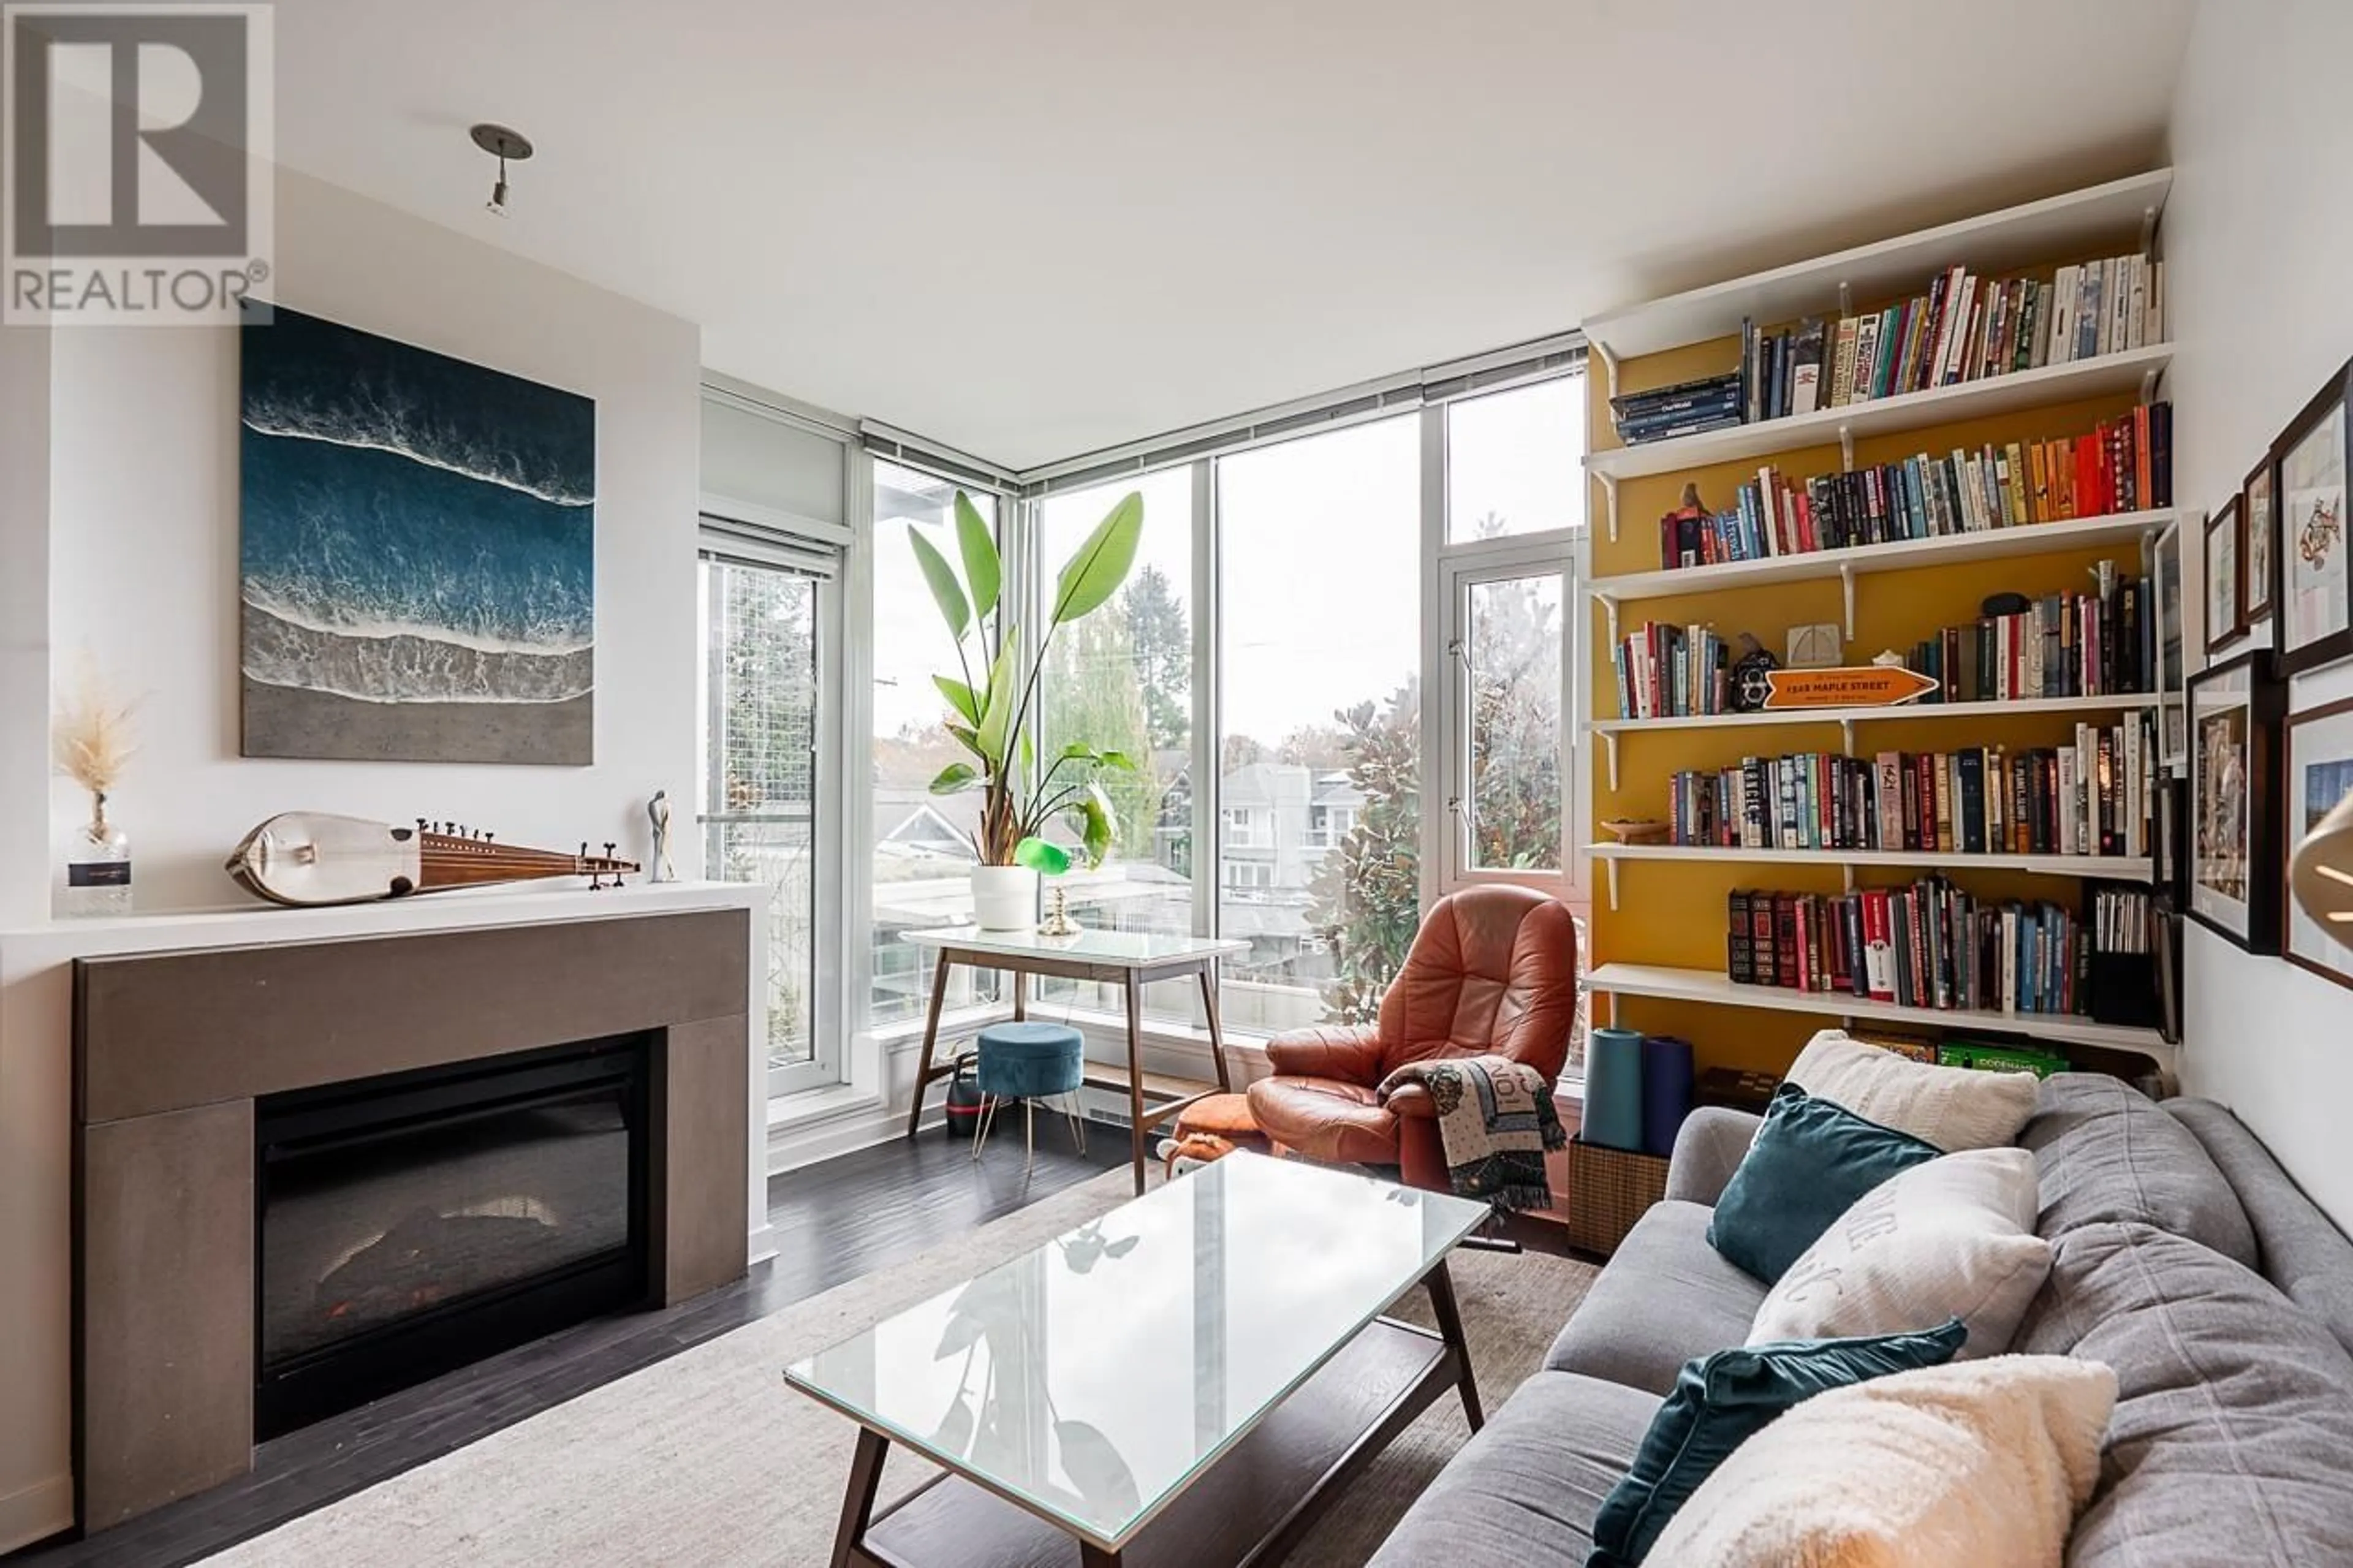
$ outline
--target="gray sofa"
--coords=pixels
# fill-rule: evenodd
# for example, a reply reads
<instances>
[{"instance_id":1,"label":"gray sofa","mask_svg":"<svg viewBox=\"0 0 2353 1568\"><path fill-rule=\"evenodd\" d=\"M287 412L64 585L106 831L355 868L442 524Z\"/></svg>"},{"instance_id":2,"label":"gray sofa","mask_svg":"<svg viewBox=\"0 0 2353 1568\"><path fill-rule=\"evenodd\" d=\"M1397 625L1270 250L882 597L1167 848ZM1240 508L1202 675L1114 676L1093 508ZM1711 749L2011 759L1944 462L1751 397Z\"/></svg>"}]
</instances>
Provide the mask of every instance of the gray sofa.
<instances>
[{"instance_id":1,"label":"gray sofa","mask_svg":"<svg viewBox=\"0 0 2353 1568\"><path fill-rule=\"evenodd\" d=\"M2117 1371L2120 1390L2099 1488L2070 1542L2068 1568L2212 1568L2218 1564L2353 1564L2353 1249L2231 1113L2211 1101L2154 1102L2112 1078L2063 1074L2047 1080L2020 1144L2035 1152L2041 1180L2041 1233L2054 1244L2053 1270L2010 1349L2096 1358ZM1750 1142L1755 1117L1704 1109L1686 1121L1672 1160L1667 1197L1638 1223L1559 1335L1544 1365L1497 1410L1412 1508L1374 1560L1376 1568L1520 1568L1585 1562L1594 1513L1626 1469L1676 1373L1689 1359L1744 1342L1766 1288L1718 1256L1704 1239L1714 1203Z\"/></svg>"}]
</instances>

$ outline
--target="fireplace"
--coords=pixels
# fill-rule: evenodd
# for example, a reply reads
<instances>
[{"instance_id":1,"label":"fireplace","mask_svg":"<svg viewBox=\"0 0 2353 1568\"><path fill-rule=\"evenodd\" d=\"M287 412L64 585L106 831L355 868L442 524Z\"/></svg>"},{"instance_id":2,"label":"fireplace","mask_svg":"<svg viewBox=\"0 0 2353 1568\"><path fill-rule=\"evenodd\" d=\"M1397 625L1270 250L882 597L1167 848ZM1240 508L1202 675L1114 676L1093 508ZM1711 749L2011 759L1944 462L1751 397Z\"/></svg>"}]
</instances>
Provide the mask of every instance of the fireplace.
<instances>
[{"instance_id":1,"label":"fireplace","mask_svg":"<svg viewBox=\"0 0 2353 1568\"><path fill-rule=\"evenodd\" d=\"M648 1038L640 1034L267 1096L256 1100L256 1436L269 1437L596 1315L642 1305L647 1296Z\"/></svg>"}]
</instances>

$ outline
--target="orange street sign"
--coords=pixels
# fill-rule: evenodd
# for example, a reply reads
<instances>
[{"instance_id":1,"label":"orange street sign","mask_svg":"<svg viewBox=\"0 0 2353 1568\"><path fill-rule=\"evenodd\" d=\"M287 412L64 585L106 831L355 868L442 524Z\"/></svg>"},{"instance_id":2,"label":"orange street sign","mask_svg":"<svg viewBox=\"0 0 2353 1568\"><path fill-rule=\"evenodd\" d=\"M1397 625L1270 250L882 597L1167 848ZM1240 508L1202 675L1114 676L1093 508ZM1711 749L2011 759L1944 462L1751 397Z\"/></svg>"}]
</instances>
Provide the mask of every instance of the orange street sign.
<instances>
[{"instance_id":1,"label":"orange street sign","mask_svg":"<svg viewBox=\"0 0 2353 1568\"><path fill-rule=\"evenodd\" d=\"M1906 703L1937 689L1934 678L1899 666L1873 666L1802 669L1775 669L1768 674L1769 692L1762 707L1768 710L1816 708L1894 706Z\"/></svg>"}]
</instances>

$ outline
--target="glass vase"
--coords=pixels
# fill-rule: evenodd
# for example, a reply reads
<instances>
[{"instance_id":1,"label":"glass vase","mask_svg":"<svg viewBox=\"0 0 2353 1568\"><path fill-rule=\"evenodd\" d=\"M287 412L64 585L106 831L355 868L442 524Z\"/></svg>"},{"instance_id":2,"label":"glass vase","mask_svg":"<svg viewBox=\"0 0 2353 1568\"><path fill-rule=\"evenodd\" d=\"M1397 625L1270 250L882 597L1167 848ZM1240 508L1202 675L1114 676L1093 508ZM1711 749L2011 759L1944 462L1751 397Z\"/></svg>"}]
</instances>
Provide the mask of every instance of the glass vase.
<instances>
[{"instance_id":1,"label":"glass vase","mask_svg":"<svg viewBox=\"0 0 2353 1568\"><path fill-rule=\"evenodd\" d=\"M71 831L66 858L66 883L61 902L61 913L77 918L128 914L132 909L132 865L128 835L108 819L104 793L93 795L91 819Z\"/></svg>"}]
</instances>

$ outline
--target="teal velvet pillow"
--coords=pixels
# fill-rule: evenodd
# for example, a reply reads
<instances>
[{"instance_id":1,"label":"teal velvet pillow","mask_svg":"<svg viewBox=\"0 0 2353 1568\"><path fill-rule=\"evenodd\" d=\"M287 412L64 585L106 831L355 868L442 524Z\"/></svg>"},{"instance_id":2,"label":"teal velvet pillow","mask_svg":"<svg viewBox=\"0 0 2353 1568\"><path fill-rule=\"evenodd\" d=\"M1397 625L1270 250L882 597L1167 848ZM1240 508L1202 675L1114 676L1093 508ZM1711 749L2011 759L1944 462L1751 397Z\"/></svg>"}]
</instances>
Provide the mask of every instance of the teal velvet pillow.
<instances>
[{"instance_id":1,"label":"teal velvet pillow","mask_svg":"<svg viewBox=\"0 0 2353 1568\"><path fill-rule=\"evenodd\" d=\"M1641 1563L1675 1512L1740 1444L1791 1407L1814 1394L1887 1374L1944 1363L1958 1351L1968 1332L1957 1316L1936 1330L1857 1338L1786 1342L1723 1350L1686 1364L1653 1420L1627 1476L1616 1485L1597 1513L1587 1568L1631 1568Z\"/></svg>"},{"instance_id":2,"label":"teal velvet pillow","mask_svg":"<svg viewBox=\"0 0 2353 1568\"><path fill-rule=\"evenodd\" d=\"M1795 1084L1784 1084L1774 1096L1758 1133L1716 1204L1707 1234L1708 1242L1725 1258L1767 1285L1774 1284L1853 1203L1883 1181L1943 1152L1928 1142L1864 1119L1831 1100L1809 1096Z\"/></svg>"}]
</instances>

